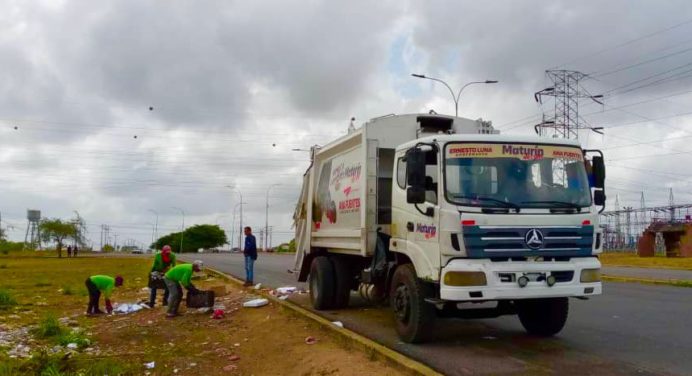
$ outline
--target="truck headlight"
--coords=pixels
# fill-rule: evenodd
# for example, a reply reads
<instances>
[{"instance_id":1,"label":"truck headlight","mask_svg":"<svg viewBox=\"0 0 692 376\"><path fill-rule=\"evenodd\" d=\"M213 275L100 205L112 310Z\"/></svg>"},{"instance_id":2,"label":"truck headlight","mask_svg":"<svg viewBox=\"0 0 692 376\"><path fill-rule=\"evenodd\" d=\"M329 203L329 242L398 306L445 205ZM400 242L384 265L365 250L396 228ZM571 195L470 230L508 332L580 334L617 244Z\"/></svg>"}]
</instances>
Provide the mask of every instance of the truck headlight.
<instances>
[{"instance_id":1,"label":"truck headlight","mask_svg":"<svg viewBox=\"0 0 692 376\"><path fill-rule=\"evenodd\" d=\"M600 270L600 268L596 269L583 269L581 272L580 281L583 283L601 282Z\"/></svg>"},{"instance_id":2,"label":"truck headlight","mask_svg":"<svg viewBox=\"0 0 692 376\"><path fill-rule=\"evenodd\" d=\"M484 272L461 272L449 271L444 276L444 284L451 286L483 286L487 285L487 280Z\"/></svg>"}]
</instances>

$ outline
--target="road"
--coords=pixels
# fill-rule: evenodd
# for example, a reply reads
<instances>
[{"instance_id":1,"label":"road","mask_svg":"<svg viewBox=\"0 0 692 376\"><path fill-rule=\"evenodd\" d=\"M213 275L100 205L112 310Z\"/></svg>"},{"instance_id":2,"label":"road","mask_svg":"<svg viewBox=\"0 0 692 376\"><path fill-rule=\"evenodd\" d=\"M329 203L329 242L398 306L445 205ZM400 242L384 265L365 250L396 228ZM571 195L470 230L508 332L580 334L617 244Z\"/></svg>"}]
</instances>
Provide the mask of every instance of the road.
<instances>
[{"instance_id":1,"label":"road","mask_svg":"<svg viewBox=\"0 0 692 376\"><path fill-rule=\"evenodd\" d=\"M489 320L439 320L435 332L435 340L423 345L409 345L399 341L392 327L391 313L384 307L367 306L355 296L349 309L319 313L334 321L342 321L346 327L422 362L446 374L453 375L486 374L522 374L551 373L589 375L658 375L663 374L692 375L692 331L689 320L692 309L692 289L688 288L621 283L604 283L604 295L585 301L571 299L570 314L567 326L556 338L538 339L526 335L516 317L505 317ZM305 287L294 282L293 276L285 271L293 266L293 256L260 254L255 270L255 281L274 287L287 285ZM216 254L193 256L203 259L208 265L241 278L244 274L242 255ZM309 308L306 295L294 295L290 299Z\"/></svg>"}]
</instances>

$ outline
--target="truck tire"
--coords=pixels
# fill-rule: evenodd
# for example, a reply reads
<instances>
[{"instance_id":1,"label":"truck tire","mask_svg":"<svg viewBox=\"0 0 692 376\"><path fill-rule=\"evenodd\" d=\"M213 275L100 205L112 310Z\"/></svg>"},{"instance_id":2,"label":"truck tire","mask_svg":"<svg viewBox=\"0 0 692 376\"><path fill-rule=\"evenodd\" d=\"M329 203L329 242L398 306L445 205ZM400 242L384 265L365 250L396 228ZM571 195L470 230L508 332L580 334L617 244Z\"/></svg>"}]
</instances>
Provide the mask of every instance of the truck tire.
<instances>
[{"instance_id":1,"label":"truck tire","mask_svg":"<svg viewBox=\"0 0 692 376\"><path fill-rule=\"evenodd\" d=\"M567 320L569 303L567 298L547 298L543 299L529 299L516 301L520 321L527 332L533 335L548 337L556 334L562 330Z\"/></svg>"},{"instance_id":2,"label":"truck tire","mask_svg":"<svg viewBox=\"0 0 692 376\"><path fill-rule=\"evenodd\" d=\"M335 274L335 285L334 308L345 308L348 306L354 277L347 262L341 258L337 257L331 258Z\"/></svg>"},{"instance_id":3,"label":"truck tire","mask_svg":"<svg viewBox=\"0 0 692 376\"><path fill-rule=\"evenodd\" d=\"M423 342L429 338L430 332L435 316L435 307L423 300L431 295L431 288L418 279L413 265L409 264L405 264L399 266L394 273L391 284L390 301L394 314L396 330L401 340L408 343L419 343Z\"/></svg>"},{"instance_id":4,"label":"truck tire","mask_svg":"<svg viewBox=\"0 0 692 376\"><path fill-rule=\"evenodd\" d=\"M324 310L332 308L334 303L335 288L334 273L334 269L329 259L324 256L319 256L312 261L310 270L309 279L310 299L313 307L318 310Z\"/></svg>"}]
</instances>

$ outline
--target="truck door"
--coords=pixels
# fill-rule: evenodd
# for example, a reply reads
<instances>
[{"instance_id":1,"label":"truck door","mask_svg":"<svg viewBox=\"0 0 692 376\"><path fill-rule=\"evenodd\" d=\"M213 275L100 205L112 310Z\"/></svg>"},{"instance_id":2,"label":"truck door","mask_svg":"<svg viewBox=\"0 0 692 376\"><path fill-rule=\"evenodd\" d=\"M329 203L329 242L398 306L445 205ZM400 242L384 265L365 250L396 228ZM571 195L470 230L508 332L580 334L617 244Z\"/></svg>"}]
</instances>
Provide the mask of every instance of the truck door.
<instances>
[{"instance_id":1,"label":"truck door","mask_svg":"<svg viewBox=\"0 0 692 376\"><path fill-rule=\"evenodd\" d=\"M393 190L393 220L395 224L394 237L404 242L393 248L406 254L413 261L418 277L435 280L439 279L440 256L439 247L439 215L440 185L439 152L435 149L426 150L425 202L421 204L407 204L406 199L405 178L406 170L404 156L400 155L397 159L397 183Z\"/></svg>"}]
</instances>

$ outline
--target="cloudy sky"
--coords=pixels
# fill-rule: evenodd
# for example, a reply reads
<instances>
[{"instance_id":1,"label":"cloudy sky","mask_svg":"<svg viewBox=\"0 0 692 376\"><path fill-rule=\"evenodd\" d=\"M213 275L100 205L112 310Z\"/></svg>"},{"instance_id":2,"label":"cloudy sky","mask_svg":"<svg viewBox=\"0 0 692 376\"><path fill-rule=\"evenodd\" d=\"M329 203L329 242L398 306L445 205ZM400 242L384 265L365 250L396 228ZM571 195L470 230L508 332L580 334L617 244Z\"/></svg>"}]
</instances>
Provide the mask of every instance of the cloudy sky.
<instances>
[{"instance_id":1,"label":"cloudy sky","mask_svg":"<svg viewBox=\"0 0 692 376\"><path fill-rule=\"evenodd\" d=\"M642 190L648 205L666 204L673 186L676 203L692 202L689 183L692 177L692 109L692 4L688 1L422 1L340 2L306 1L63 1L1 1L0 19L0 207L3 226L14 240L24 239L26 208L39 209L47 217L71 218L77 210L88 224L89 238L98 246L101 224L108 224L120 244L130 239L148 244L157 211L160 235L181 228L180 207L185 211L185 225L216 222L230 232L233 207L244 197L244 224L263 226L268 186L279 183L268 192L275 244L292 238L291 214L308 160L306 149L344 134L352 115L359 123L383 114L434 111L453 114L453 104L443 86L410 77L413 72L443 78L455 87L469 81L495 79L499 84L470 86L461 97L460 116L491 120L503 133L528 134L552 104L537 105L532 94L549 85L545 69L573 69L590 75L581 85L593 95L604 94L604 106L583 101L580 113L585 124L604 127L605 136L583 130L579 137L588 147L603 148L607 156L609 207L617 193L620 205L639 206Z\"/></svg>"}]
</instances>

